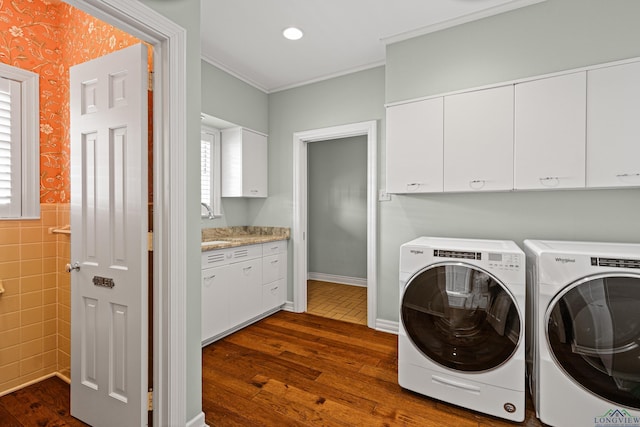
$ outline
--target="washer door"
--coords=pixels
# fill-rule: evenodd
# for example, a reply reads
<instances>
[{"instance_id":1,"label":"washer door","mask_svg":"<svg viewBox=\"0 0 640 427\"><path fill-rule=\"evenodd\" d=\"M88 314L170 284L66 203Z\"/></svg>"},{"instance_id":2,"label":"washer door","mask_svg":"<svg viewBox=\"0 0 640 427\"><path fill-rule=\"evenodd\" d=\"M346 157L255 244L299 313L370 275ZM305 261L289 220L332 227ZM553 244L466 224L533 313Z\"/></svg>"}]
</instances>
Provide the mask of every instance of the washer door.
<instances>
[{"instance_id":1,"label":"washer door","mask_svg":"<svg viewBox=\"0 0 640 427\"><path fill-rule=\"evenodd\" d=\"M632 275L595 276L576 282L569 286L553 300L547 312L547 338L551 352L559 366L576 382L586 389L608 401L640 410L640 276Z\"/></svg>"},{"instance_id":2,"label":"washer door","mask_svg":"<svg viewBox=\"0 0 640 427\"><path fill-rule=\"evenodd\" d=\"M451 369L462 371L485 371L495 368L508 360L515 351L520 338L521 324L516 302L506 287L490 274L476 267L462 263L444 263L429 266L412 277L405 287L401 304L401 320L408 337L417 349L434 362Z\"/></svg>"}]
</instances>

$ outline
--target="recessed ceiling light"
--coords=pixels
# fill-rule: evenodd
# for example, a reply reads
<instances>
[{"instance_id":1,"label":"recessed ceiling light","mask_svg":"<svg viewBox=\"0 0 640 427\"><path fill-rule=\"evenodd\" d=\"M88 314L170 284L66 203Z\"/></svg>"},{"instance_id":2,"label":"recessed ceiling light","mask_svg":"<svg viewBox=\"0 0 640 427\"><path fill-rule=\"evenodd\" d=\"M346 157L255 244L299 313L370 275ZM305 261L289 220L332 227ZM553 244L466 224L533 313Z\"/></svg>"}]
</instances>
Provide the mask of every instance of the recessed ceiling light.
<instances>
[{"instance_id":1,"label":"recessed ceiling light","mask_svg":"<svg viewBox=\"0 0 640 427\"><path fill-rule=\"evenodd\" d=\"M298 40L302 38L304 34L303 33L299 28L294 27L290 27L283 30L283 36L288 39L291 40Z\"/></svg>"}]
</instances>

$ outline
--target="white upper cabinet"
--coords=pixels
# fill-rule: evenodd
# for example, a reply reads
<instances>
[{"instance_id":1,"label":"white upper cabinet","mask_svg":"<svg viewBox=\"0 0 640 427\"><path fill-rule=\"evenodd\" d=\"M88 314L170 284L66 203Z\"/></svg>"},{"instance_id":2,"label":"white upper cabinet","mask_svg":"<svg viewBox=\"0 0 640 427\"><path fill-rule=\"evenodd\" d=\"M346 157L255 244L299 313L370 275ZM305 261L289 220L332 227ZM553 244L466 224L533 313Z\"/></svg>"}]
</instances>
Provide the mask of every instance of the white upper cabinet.
<instances>
[{"instance_id":1,"label":"white upper cabinet","mask_svg":"<svg viewBox=\"0 0 640 427\"><path fill-rule=\"evenodd\" d=\"M496 191L513 189L513 140L514 118L514 85L493 88L453 95L444 97L444 192L466 191Z\"/></svg>"},{"instance_id":2,"label":"white upper cabinet","mask_svg":"<svg viewBox=\"0 0 640 427\"><path fill-rule=\"evenodd\" d=\"M586 72L579 72L518 84L515 87L515 175L514 184L516 189L584 188L585 184L586 102Z\"/></svg>"},{"instance_id":3,"label":"white upper cabinet","mask_svg":"<svg viewBox=\"0 0 640 427\"><path fill-rule=\"evenodd\" d=\"M640 62L626 64L596 69L588 71L587 138L587 169L586 178L588 187L611 187L640 186Z\"/></svg>"},{"instance_id":4,"label":"white upper cabinet","mask_svg":"<svg viewBox=\"0 0 640 427\"><path fill-rule=\"evenodd\" d=\"M268 183L268 165L267 136L239 127L222 130L221 134L221 192L222 197L267 197Z\"/></svg>"},{"instance_id":5,"label":"white upper cabinet","mask_svg":"<svg viewBox=\"0 0 640 427\"><path fill-rule=\"evenodd\" d=\"M388 107L386 113L386 188L388 193L416 193L443 192L443 97L431 99Z\"/></svg>"}]
</instances>

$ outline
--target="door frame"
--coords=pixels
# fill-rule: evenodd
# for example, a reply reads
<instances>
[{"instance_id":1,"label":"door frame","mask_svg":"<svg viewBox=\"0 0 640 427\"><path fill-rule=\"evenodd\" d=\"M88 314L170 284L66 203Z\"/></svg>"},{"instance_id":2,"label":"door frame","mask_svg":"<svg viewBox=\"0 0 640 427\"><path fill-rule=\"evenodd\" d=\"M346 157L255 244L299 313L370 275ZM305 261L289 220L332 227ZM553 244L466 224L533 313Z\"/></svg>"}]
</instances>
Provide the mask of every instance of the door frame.
<instances>
[{"instance_id":1,"label":"door frame","mask_svg":"<svg viewBox=\"0 0 640 427\"><path fill-rule=\"evenodd\" d=\"M186 287L187 280L186 261L187 236L186 163L187 130L186 123L186 30L175 23L142 3L129 0L63 0L68 4L110 24L152 45L154 52L153 106L154 162L153 174L154 206L153 220L154 224L153 247L154 270L153 325L153 365L154 400L153 425L185 425L187 419L186 408Z\"/></svg>"},{"instance_id":2,"label":"door frame","mask_svg":"<svg viewBox=\"0 0 640 427\"><path fill-rule=\"evenodd\" d=\"M376 328L377 309L377 131L377 121L368 121L293 133L293 229L292 233L293 247L293 311L298 312L305 312L307 308L307 274L308 250L306 237L308 233L308 187L308 168L307 159L308 143L358 136L367 136L367 323L370 328Z\"/></svg>"}]
</instances>

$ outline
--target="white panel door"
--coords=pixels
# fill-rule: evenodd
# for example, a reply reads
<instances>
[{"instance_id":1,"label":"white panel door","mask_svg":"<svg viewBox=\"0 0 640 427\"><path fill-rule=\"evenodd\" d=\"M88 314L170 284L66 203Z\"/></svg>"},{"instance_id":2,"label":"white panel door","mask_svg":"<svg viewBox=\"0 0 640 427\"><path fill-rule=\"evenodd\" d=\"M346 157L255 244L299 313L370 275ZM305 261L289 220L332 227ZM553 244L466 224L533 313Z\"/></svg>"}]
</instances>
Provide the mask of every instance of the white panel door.
<instances>
[{"instance_id":1,"label":"white panel door","mask_svg":"<svg viewBox=\"0 0 640 427\"><path fill-rule=\"evenodd\" d=\"M388 107L386 113L386 190L390 193L412 193L443 192L443 97L437 98Z\"/></svg>"},{"instance_id":2,"label":"white panel door","mask_svg":"<svg viewBox=\"0 0 640 427\"><path fill-rule=\"evenodd\" d=\"M516 189L585 188L586 109L586 72L580 72L518 84L515 87L515 141L514 184Z\"/></svg>"},{"instance_id":3,"label":"white panel door","mask_svg":"<svg viewBox=\"0 0 640 427\"><path fill-rule=\"evenodd\" d=\"M513 189L513 140L514 118L514 90L513 85L499 87L444 97L444 191L492 191Z\"/></svg>"},{"instance_id":4,"label":"white panel door","mask_svg":"<svg viewBox=\"0 0 640 427\"><path fill-rule=\"evenodd\" d=\"M627 64L590 70L587 75L587 163L586 178L588 187L611 187L640 186L640 61Z\"/></svg>"},{"instance_id":5,"label":"white panel door","mask_svg":"<svg viewBox=\"0 0 640 427\"><path fill-rule=\"evenodd\" d=\"M147 426L147 410L146 406L148 351L147 170L147 48L143 45L137 45L70 68L71 143L71 260L78 268L71 272L72 299L71 415L93 426Z\"/></svg>"}]
</instances>

